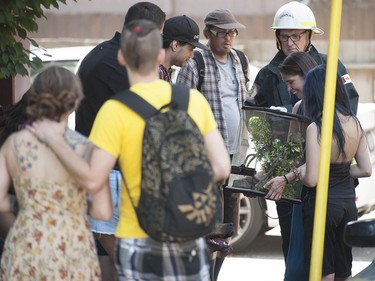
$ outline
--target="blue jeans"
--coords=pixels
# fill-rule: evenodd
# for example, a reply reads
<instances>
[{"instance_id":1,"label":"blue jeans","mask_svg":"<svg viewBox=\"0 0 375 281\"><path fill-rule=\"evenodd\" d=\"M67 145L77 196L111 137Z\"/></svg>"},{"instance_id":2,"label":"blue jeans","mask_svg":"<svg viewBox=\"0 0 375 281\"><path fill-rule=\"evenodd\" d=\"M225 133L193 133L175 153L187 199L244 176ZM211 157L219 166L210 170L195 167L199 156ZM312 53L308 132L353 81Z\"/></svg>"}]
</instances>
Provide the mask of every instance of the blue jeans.
<instances>
[{"instance_id":1,"label":"blue jeans","mask_svg":"<svg viewBox=\"0 0 375 281\"><path fill-rule=\"evenodd\" d=\"M116 170L111 170L109 177L109 183L112 197L113 213L112 217L108 220L104 221L100 220L95 220L89 216L89 220L91 225L91 230L96 233L107 234L113 234L115 233L119 218L119 208L121 197L121 175L120 171Z\"/></svg>"}]
</instances>

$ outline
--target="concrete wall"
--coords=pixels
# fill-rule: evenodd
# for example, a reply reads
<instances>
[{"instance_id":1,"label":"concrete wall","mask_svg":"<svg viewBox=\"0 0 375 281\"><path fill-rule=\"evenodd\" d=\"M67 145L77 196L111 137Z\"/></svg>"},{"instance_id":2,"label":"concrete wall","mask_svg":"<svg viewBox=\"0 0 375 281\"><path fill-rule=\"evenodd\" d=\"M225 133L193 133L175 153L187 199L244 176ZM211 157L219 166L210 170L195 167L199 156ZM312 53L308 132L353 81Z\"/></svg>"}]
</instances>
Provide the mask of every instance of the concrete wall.
<instances>
[{"instance_id":1,"label":"concrete wall","mask_svg":"<svg viewBox=\"0 0 375 281\"><path fill-rule=\"evenodd\" d=\"M131 0L79 0L75 2L67 0L67 5L61 5L59 10L53 9L45 12L49 20L40 19L38 33L31 35L45 47L75 45L94 45L101 41L112 37L115 31L121 30L127 8L139 1ZM239 21L248 27L241 31L236 40L236 45L244 50L252 62L258 66L263 66L274 56L276 49L274 38L274 33L270 28L275 13L279 7L290 1L284 0L213 0L197 1L175 0L158 0L153 2L161 7L166 13L168 17L185 14L195 19L202 29L203 25L203 20L206 14L216 8L225 8L231 10ZM343 2L339 57L346 66L361 96L360 102L375 101L375 27L375 0L348 0ZM318 26L325 31L324 35L313 37L313 42L320 52L327 53L330 17L330 0L304 0L314 12Z\"/></svg>"},{"instance_id":2,"label":"concrete wall","mask_svg":"<svg viewBox=\"0 0 375 281\"><path fill-rule=\"evenodd\" d=\"M39 31L34 37L60 37L83 38L106 38L112 34L113 30L121 29L124 16L129 6L139 1L131 0L77 0L78 2L67 0L67 5L60 5L59 10L53 9L46 11L48 20L43 19L39 20ZM183 0L158 0L153 2L159 5L166 13L168 17L185 14L197 20L200 26L203 27L203 20L206 14L216 8L225 8L231 10L236 16L239 21L248 27L241 36L251 39L273 39L273 33L269 28L272 24L274 15L278 8L289 1L285 0L236 0L232 1L224 0L189 1ZM374 19L375 5L375 0L347 0L343 2L341 38L345 40L370 40L375 39ZM326 41L328 37L330 14L330 0L304 0L309 3L315 14L318 26L327 32L320 39Z\"/></svg>"}]
</instances>

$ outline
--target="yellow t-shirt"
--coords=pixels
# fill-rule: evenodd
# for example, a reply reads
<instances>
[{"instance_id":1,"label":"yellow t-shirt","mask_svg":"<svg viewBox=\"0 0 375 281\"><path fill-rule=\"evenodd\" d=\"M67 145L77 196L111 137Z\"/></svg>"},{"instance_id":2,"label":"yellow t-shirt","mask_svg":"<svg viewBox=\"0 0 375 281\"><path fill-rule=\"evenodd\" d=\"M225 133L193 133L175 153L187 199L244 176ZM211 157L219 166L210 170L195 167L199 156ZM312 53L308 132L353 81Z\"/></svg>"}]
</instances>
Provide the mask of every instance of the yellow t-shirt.
<instances>
[{"instance_id":1,"label":"yellow t-shirt","mask_svg":"<svg viewBox=\"0 0 375 281\"><path fill-rule=\"evenodd\" d=\"M141 162L143 133L145 126L145 122L141 117L119 101L113 100L108 100L101 108L98 113L89 137L92 142L105 151L118 158L122 173L126 179L126 184L130 192L133 202L137 206L140 194L141 174ZM134 210L127 192L122 182L121 202L120 209L120 217L116 232L116 237L123 238L140 238L148 236L140 227ZM208 133L217 128L215 119L208 103L202 94L195 90L190 90L190 95L188 113L197 125L203 135ZM168 82L161 80L156 80L151 83L139 83L132 86L130 90L136 93L156 108L159 108L171 101L171 87Z\"/></svg>"}]
</instances>

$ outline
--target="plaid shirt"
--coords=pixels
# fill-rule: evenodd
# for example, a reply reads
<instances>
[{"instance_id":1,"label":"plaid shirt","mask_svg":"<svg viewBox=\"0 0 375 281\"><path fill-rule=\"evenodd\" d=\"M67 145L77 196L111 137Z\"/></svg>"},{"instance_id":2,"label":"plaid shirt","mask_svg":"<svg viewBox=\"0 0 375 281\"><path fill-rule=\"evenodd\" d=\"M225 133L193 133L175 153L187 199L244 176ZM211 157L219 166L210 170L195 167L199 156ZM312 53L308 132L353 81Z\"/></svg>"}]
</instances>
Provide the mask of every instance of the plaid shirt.
<instances>
[{"instance_id":1,"label":"plaid shirt","mask_svg":"<svg viewBox=\"0 0 375 281\"><path fill-rule=\"evenodd\" d=\"M219 85L220 77L219 71L214 58L213 53L209 50L203 50L198 50L202 53L205 64L205 76L201 87L201 91L209 103L214 115L220 131L228 149L229 146L227 125L225 121L220 89ZM230 54L233 61L233 66L235 69L235 73L238 84L238 98L237 100L241 116L243 111L241 109L248 93L245 77L243 73L242 66L239 58L235 51L232 50ZM184 84L192 88L197 88L199 76L196 62L194 59L190 59L180 70L176 82L178 84Z\"/></svg>"},{"instance_id":2,"label":"plaid shirt","mask_svg":"<svg viewBox=\"0 0 375 281\"><path fill-rule=\"evenodd\" d=\"M158 71L159 73L159 78L163 80L168 81L170 84L171 82L170 70L169 72L164 66L160 64L159 67Z\"/></svg>"}]
</instances>

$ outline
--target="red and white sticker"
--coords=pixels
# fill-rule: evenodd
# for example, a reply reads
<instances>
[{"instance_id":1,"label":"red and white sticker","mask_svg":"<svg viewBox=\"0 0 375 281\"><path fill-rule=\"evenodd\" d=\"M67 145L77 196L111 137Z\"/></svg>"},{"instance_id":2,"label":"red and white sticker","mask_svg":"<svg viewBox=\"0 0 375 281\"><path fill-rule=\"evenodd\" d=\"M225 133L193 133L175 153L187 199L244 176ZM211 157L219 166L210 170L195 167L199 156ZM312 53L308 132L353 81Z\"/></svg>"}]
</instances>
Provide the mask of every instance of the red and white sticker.
<instances>
[{"instance_id":1,"label":"red and white sticker","mask_svg":"<svg viewBox=\"0 0 375 281\"><path fill-rule=\"evenodd\" d=\"M352 83L352 81L349 75L350 74L346 74L341 77L342 79L342 81L344 85L350 83Z\"/></svg>"}]
</instances>

